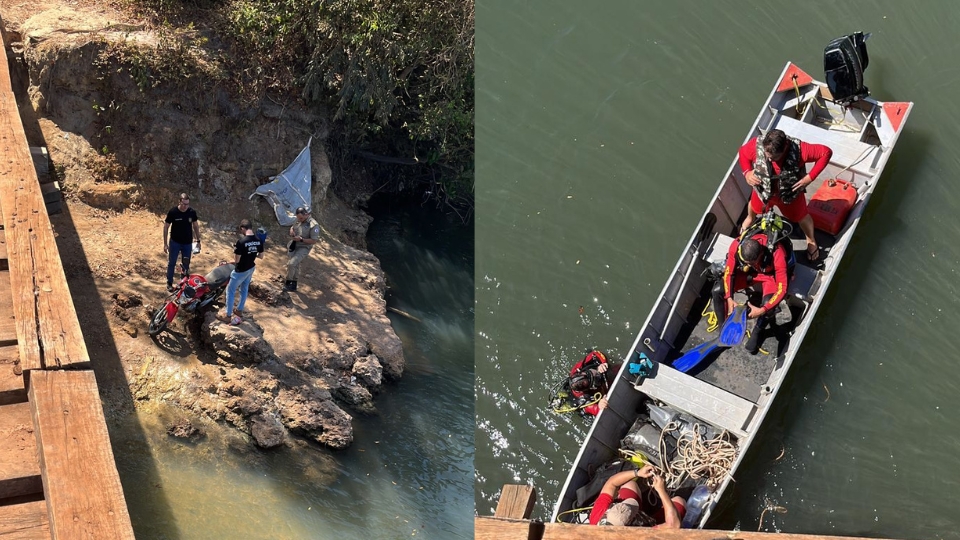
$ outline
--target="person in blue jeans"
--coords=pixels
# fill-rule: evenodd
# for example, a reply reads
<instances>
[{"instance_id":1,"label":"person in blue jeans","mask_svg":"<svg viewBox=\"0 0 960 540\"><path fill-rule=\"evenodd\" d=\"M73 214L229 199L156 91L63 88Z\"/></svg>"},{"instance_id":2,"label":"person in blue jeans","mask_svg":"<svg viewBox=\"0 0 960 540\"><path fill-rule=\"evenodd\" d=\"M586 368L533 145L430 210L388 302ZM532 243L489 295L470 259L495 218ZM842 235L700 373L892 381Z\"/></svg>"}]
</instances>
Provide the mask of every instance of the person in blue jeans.
<instances>
[{"instance_id":1,"label":"person in blue jeans","mask_svg":"<svg viewBox=\"0 0 960 540\"><path fill-rule=\"evenodd\" d=\"M241 323L246 299L248 295L249 287L255 268L256 259L263 256L263 242L255 235L250 221L243 218L238 227L238 233L241 237L235 245L235 268L232 273L227 288L227 296L225 310L225 315L219 317L223 322L228 322L233 326ZM234 305L236 294L239 288L239 303L234 311Z\"/></svg>"},{"instance_id":2,"label":"person in blue jeans","mask_svg":"<svg viewBox=\"0 0 960 540\"><path fill-rule=\"evenodd\" d=\"M167 285L167 290L173 292L173 279L177 258L181 258L184 274L189 275L189 268L195 237L198 250L201 243L197 212L190 205L190 197L185 193L181 193L178 205L170 210L167 214L163 230L163 238L164 252L168 254L168 264L166 277Z\"/></svg>"}]
</instances>

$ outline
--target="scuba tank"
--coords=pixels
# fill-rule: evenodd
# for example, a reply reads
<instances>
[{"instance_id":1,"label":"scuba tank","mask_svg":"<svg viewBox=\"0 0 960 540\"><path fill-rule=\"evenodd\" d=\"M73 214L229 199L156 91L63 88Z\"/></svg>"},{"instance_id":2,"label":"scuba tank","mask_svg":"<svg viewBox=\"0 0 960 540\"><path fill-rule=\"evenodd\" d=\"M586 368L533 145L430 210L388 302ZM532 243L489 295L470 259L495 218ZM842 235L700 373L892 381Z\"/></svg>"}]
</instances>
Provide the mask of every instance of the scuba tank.
<instances>
[{"instance_id":1,"label":"scuba tank","mask_svg":"<svg viewBox=\"0 0 960 540\"><path fill-rule=\"evenodd\" d=\"M766 247L762 261L762 267L769 267L773 261L773 254L778 244L784 247L786 256L788 280L792 279L796 263L796 258L790 236L794 229L791 223L770 209L769 211L757 215L754 222L738 236L737 242L741 243L759 233L765 234L766 240ZM713 310L718 315L725 312L725 307L723 297L723 276L725 271L726 259L711 264L706 271L715 282L711 292L711 301ZM738 269L748 272L752 271L750 267L739 267L739 257L737 257Z\"/></svg>"},{"instance_id":2,"label":"scuba tank","mask_svg":"<svg viewBox=\"0 0 960 540\"><path fill-rule=\"evenodd\" d=\"M766 235L766 244L767 252L764 263L766 267L772 260L772 255L778 244L783 245L786 251L787 259L788 274L792 276L796 261L790 236L794 229L791 223L771 210L759 215L753 224L739 235L738 241L742 242L760 232Z\"/></svg>"},{"instance_id":3,"label":"scuba tank","mask_svg":"<svg viewBox=\"0 0 960 540\"><path fill-rule=\"evenodd\" d=\"M652 422L661 430L664 430L668 424L678 419L680 413L667 407L660 407L649 401L647 404L648 413Z\"/></svg>"},{"instance_id":4,"label":"scuba tank","mask_svg":"<svg viewBox=\"0 0 960 540\"><path fill-rule=\"evenodd\" d=\"M696 528L699 523L702 513L707 505L712 494L707 485L700 484L693 491L687 502L687 510L681 524L681 528Z\"/></svg>"}]
</instances>

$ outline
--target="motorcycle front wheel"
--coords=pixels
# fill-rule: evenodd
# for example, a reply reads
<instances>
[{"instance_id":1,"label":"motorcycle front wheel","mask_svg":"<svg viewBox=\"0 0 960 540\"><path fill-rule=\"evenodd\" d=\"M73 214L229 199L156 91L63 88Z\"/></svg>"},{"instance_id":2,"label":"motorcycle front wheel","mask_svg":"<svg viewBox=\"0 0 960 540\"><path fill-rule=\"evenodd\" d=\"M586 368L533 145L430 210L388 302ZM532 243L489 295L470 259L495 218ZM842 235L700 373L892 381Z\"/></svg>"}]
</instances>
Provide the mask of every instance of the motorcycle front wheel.
<instances>
[{"instance_id":1,"label":"motorcycle front wheel","mask_svg":"<svg viewBox=\"0 0 960 540\"><path fill-rule=\"evenodd\" d=\"M168 324L166 304L163 304L157 311L152 318L148 328L148 334L151 336L156 336L166 328Z\"/></svg>"}]
</instances>

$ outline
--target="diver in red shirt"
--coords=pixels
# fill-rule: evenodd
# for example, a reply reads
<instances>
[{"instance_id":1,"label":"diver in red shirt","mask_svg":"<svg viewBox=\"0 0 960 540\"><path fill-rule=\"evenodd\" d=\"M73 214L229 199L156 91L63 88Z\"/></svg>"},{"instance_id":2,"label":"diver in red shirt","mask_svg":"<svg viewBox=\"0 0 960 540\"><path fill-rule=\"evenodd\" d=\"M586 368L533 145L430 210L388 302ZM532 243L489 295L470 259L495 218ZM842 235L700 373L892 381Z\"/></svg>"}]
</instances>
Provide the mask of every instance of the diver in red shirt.
<instances>
[{"instance_id":1,"label":"diver in red shirt","mask_svg":"<svg viewBox=\"0 0 960 540\"><path fill-rule=\"evenodd\" d=\"M748 303L748 318L757 319L745 347L749 353L756 354L762 341L760 336L769 323L773 310L783 300L787 291L789 275L789 262L793 258L787 247L788 242L774 242L772 250L768 248L769 239L767 233L747 231L744 236L733 241L727 255L722 277L713 288L713 306L719 320L725 320L727 314L732 313L736 305L733 296L734 292L749 288L760 289L762 296L762 304L757 307Z\"/></svg>"},{"instance_id":2,"label":"diver in red shirt","mask_svg":"<svg viewBox=\"0 0 960 540\"><path fill-rule=\"evenodd\" d=\"M610 370L610 365L602 352L594 350L589 352L586 356L571 369L568 379L568 383L571 395L580 408L581 413L595 416L603 408L601 404L602 400L598 401L597 396L604 397L609 389L611 377L615 376L616 370Z\"/></svg>"}]
</instances>

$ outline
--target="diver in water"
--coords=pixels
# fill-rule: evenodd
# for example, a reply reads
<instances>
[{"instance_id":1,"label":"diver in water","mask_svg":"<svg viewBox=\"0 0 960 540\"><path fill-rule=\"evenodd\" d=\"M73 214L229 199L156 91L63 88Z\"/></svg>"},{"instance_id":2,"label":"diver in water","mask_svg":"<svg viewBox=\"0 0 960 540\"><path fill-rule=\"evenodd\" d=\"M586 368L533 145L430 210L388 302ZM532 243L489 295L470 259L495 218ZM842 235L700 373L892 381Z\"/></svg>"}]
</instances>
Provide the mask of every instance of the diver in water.
<instances>
[{"instance_id":1,"label":"diver in water","mask_svg":"<svg viewBox=\"0 0 960 540\"><path fill-rule=\"evenodd\" d=\"M616 375L617 369L612 369L604 354L600 351L592 350L579 362L572 368L564 386L569 393L569 403L584 416L594 416L606 406L605 398L613 379Z\"/></svg>"}]
</instances>

